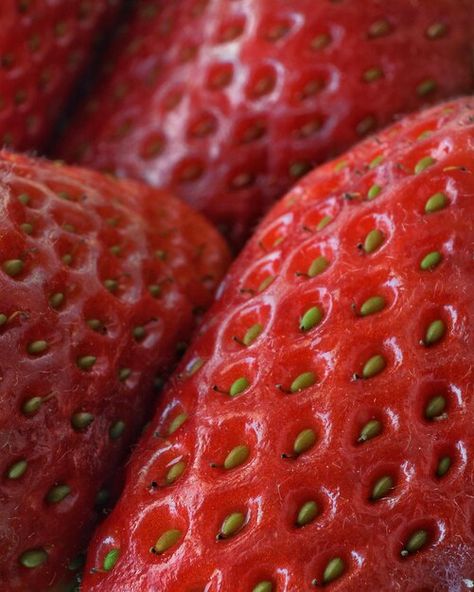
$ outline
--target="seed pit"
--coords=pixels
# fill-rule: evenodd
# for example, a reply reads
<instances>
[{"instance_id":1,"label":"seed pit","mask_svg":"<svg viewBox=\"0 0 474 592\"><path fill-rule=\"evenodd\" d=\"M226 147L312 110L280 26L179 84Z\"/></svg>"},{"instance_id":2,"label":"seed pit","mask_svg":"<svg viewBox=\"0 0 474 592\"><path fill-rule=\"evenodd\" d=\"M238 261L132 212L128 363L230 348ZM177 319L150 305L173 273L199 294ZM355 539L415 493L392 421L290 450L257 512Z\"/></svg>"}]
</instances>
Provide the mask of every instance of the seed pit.
<instances>
[{"instance_id":1,"label":"seed pit","mask_svg":"<svg viewBox=\"0 0 474 592\"><path fill-rule=\"evenodd\" d=\"M230 85L232 81L234 73L232 64L228 63L220 63L212 66L209 70L207 80L207 85L208 89L212 91L216 91L221 90Z\"/></svg>"},{"instance_id":2,"label":"seed pit","mask_svg":"<svg viewBox=\"0 0 474 592\"><path fill-rule=\"evenodd\" d=\"M252 100L258 100L272 93L275 88L277 81L277 76L274 67L269 65L264 65L252 73L248 82L246 94Z\"/></svg>"}]
</instances>

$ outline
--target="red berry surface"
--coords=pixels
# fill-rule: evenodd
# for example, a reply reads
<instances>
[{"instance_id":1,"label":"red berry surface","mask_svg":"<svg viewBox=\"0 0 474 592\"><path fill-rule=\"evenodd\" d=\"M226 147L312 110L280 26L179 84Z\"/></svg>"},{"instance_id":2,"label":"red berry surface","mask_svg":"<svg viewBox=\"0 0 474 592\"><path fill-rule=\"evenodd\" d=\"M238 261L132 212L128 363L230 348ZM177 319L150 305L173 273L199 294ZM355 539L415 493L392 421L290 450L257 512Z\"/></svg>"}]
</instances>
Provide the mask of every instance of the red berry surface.
<instances>
[{"instance_id":1,"label":"red berry surface","mask_svg":"<svg viewBox=\"0 0 474 592\"><path fill-rule=\"evenodd\" d=\"M151 403L162 378L176 358L179 343L188 338L198 313L208 305L229 258L223 241L202 217L171 195L131 182L120 182L97 173L0 152L0 524L0 587L1 591L43 592L74 578L81 561L77 558L106 497L108 482L148 416Z\"/></svg>"},{"instance_id":2,"label":"red berry surface","mask_svg":"<svg viewBox=\"0 0 474 592\"><path fill-rule=\"evenodd\" d=\"M73 85L77 80L88 58L95 38L104 22L113 15L118 5L119 0L2 0L0 4L0 146L5 144L20 149L40 149L50 135L52 123L56 120Z\"/></svg>"},{"instance_id":3,"label":"red berry surface","mask_svg":"<svg viewBox=\"0 0 474 592\"><path fill-rule=\"evenodd\" d=\"M474 89L473 49L474 45L474 13L472 0L433 0L429 2L364 0L188 0L160 2L140 1L135 16L116 40L105 77L66 137L60 152L67 159L143 179L154 185L170 187L224 228L227 236L237 244L250 232L256 219L303 174L322 161L334 156L368 133L392 121L394 117L438 100Z\"/></svg>"},{"instance_id":4,"label":"red berry surface","mask_svg":"<svg viewBox=\"0 0 474 592\"><path fill-rule=\"evenodd\" d=\"M474 100L465 98L407 118L307 176L271 211L233 266L208 317L161 400L158 412L130 462L124 494L112 514L100 527L90 549L82 591L147 592L301 592L321 589L341 592L372 591L440 592L468 590L474 583L474 475L473 326Z\"/></svg>"}]
</instances>

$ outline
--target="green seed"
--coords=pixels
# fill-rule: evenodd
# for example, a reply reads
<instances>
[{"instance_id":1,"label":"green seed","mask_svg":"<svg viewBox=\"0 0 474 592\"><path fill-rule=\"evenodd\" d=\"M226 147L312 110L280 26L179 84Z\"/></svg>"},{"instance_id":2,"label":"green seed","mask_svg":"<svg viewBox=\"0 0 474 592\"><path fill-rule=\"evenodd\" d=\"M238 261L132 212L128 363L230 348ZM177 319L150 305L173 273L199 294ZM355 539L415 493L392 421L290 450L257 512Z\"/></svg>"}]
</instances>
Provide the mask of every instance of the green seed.
<instances>
[{"instance_id":1,"label":"green seed","mask_svg":"<svg viewBox=\"0 0 474 592\"><path fill-rule=\"evenodd\" d=\"M383 371L386 366L386 362L383 356L379 355L375 355L368 360L364 365L362 374L365 379L371 378Z\"/></svg>"},{"instance_id":2,"label":"green seed","mask_svg":"<svg viewBox=\"0 0 474 592\"><path fill-rule=\"evenodd\" d=\"M272 592L273 588L273 586L272 582L268 581L262 581L257 584L252 590L252 592Z\"/></svg>"},{"instance_id":3,"label":"green seed","mask_svg":"<svg viewBox=\"0 0 474 592\"><path fill-rule=\"evenodd\" d=\"M384 237L381 231L376 228L368 233L365 239L363 246L364 251L369 254L377 250L381 245L383 243Z\"/></svg>"},{"instance_id":4,"label":"green seed","mask_svg":"<svg viewBox=\"0 0 474 592\"><path fill-rule=\"evenodd\" d=\"M89 370L95 365L97 358L89 355L87 356L78 357L76 362L78 367L82 370Z\"/></svg>"},{"instance_id":5,"label":"green seed","mask_svg":"<svg viewBox=\"0 0 474 592\"><path fill-rule=\"evenodd\" d=\"M196 358L191 364L187 372L188 376L191 376L197 372L204 364L204 360L201 358Z\"/></svg>"},{"instance_id":6,"label":"green seed","mask_svg":"<svg viewBox=\"0 0 474 592\"><path fill-rule=\"evenodd\" d=\"M373 184L370 188L368 192L368 199L371 200L375 199L381 192L382 191L382 187L377 184Z\"/></svg>"},{"instance_id":7,"label":"green seed","mask_svg":"<svg viewBox=\"0 0 474 592\"><path fill-rule=\"evenodd\" d=\"M437 39L445 35L447 30L446 26L442 23L435 23L431 25L430 25L426 31L426 34L428 38L432 40Z\"/></svg>"},{"instance_id":8,"label":"green seed","mask_svg":"<svg viewBox=\"0 0 474 592\"><path fill-rule=\"evenodd\" d=\"M59 198L69 201L70 200L72 200L72 196L66 191L59 191L57 194Z\"/></svg>"},{"instance_id":9,"label":"green seed","mask_svg":"<svg viewBox=\"0 0 474 592\"><path fill-rule=\"evenodd\" d=\"M296 522L297 526L301 527L313 522L317 515L319 510L316 501L309 501L304 504L300 509L297 516Z\"/></svg>"},{"instance_id":10,"label":"green seed","mask_svg":"<svg viewBox=\"0 0 474 592\"><path fill-rule=\"evenodd\" d=\"M323 314L321 310L318 306L314 306L306 311L302 317L300 321L300 325L299 326L300 330L304 331L308 331L315 327L315 326L319 325L323 318Z\"/></svg>"},{"instance_id":11,"label":"green seed","mask_svg":"<svg viewBox=\"0 0 474 592\"><path fill-rule=\"evenodd\" d=\"M425 212L427 214L436 212L444 208L448 205L448 200L445 194L438 192L431 196L427 201L425 205Z\"/></svg>"},{"instance_id":12,"label":"green seed","mask_svg":"<svg viewBox=\"0 0 474 592\"><path fill-rule=\"evenodd\" d=\"M182 535L181 531L177 529L170 529L162 534L153 547L153 551L157 554L161 554L165 552L173 546L178 542Z\"/></svg>"},{"instance_id":13,"label":"green seed","mask_svg":"<svg viewBox=\"0 0 474 592\"><path fill-rule=\"evenodd\" d=\"M24 262L19 259L11 259L13 260L8 260L3 263L3 268L6 274L12 277L19 275L23 271L24 267Z\"/></svg>"},{"instance_id":14,"label":"green seed","mask_svg":"<svg viewBox=\"0 0 474 592\"><path fill-rule=\"evenodd\" d=\"M65 297L63 293L58 292L51 295L49 299L50 306L54 309L58 308L63 304Z\"/></svg>"},{"instance_id":15,"label":"green seed","mask_svg":"<svg viewBox=\"0 0 474 592\"><path fill-rule=\"evenodd\" d=\"M312 372L304 372L294 379L291 385L290 389L292 393L299 392L315 384L316 380L316 375Z\"/></svg>"},{"instance_id":16,"label":"green seed","mask_svg":"<svg viewBox=\"0 0 474 592\"><path fill-rule=\"evenodd\" d=\"M172 435L175 432L183 425L188 418L188 415L185 413L181 413L174 418L169 427L168 432L168 436Z\"/></svg>"},{"instance_id":17,"label":"green seed","mask_svg":"<svg viewBox=\"0 0 474 592\"><path fill-rule=\"evenodd\" d=\"M156 258L161 260L163 261L166 259L167 255L165 251L161 249L157 249L154 254Z\"/></svg>"},{"instance_id":18,"label":"green seed","mask_svg":"<svg viewBox=\"0 0 474 592\"><path fill-rule=\"evenodd\" d=\"M156 284L153 284L148 286L148 289L150 293L153 298L158 298L161 294L161 289L160 285Z\"/></svg>"},{"instance_id":19,"label":"green seed","mask_svg":"<svg viewBox=\"0 0 474 592\"><path fill-rule=\"evenodd\" d=\"M109 551L104 558L103 563L103 570L107 572L112 570L115 566L119 558L120 554L120 550L116 548L114 548Z\"/></svg>"},{"instance_id":20,"label":"green seed","mask_svg":"<svg viewBox=\"0 0 474 592\"><path fill-rule=\"evenodd\" d=\"M381 68L375 67L369 69L364 72L363 77L364 81L369 83L375 81L379 79L383 76L383 72Z\"/></svg>"},{"instance_id":21,"label":"green seed","mask_svg":"<svg viewBox=\"0 0 474 592\"><path fill-rule=\"evenodd\" d=\"M384 497L392 490L394 486L394 482L391 476L383 476L376 481L372 490L371 497L372 501L376 501Z\"/></svg>"},{"instance_id":22,"label":"green seed","mask_svg":"<svg viewBox=\"0 0 474 592\"><path fill-rule=\"evenodd\" d=\"M69 266L72 264L73 260L73 258L71 254L66 254L61 257L62 261L65 265Z\"/></svg>"},{"instance_id":23,"label":"green seed","mask_svg":"<svg viewBox=\"0 0 474 592\"><path fill-rule=\"evenodd\" d=\"M133 337L136 341L140 341L143 340L146 335L146 331L144 327L142 326L135 326L132 332L133 336Z\"/></svg>"},{"instance_id":24,"label":"green seed","mask_svg":"<svg viewBox=\"0 0 474 592\"><path fill-rule=\"evenodd\" d=\"M450 468L452 463L451 458L448 456L444 456L439 460L438 465L436 471L436 475L440 478L446 475Z\"/></svg>"},{"instance_id":25,"label":"green seed","mask_svg":"<svg viewBox=\"0 0 474 592\"><path fill-rule=\"evenodd\" d=\"M102 489L98 491L98 492L95 499L95 506L99 508L104 507L110 499L110 495L109 491L105 489Z\"/></svg>"},{"instance_id":26,"label":"green seed","mask_svg":"<svg viewBox=\"0 0 474 592\"><path fill-rule=\"evenodd\" d=\"M236 512L227 516L224 520L221 527L218 537L221 538L229 538L233 536L243 527L245 520L245 515L240 512Z\"/></svg>"},{"instance_id":27,"label":"green seed","mask_svg":"<svg viewBox=\"0 0 474 592\"><path fill-rule=\"evenodd\" d=\"M117 280L111 279L105 279L103 283L107 290L111 292L112 293L116 292L118 288L118 284Z\"/></svg>"},{"instance_id":28,"label":"green seed","mask_svg":"<svg viewBox=\"0 0 474 592\"><path fill-rule=\"evenodd\" d=\"M444 412L446 408L447 404L446 398L442 395L436 395L429 400L425 408L425 412L424 412L426 419L433 420L440 417Z\"/></svg>"},{"instance_id":29,"label":"green seed","mask_svg":"<svg viewBox=\"0 0 474 592\"><path fill-rule=\"evenodd\" d=\"M321 231L322 230L331 222L333 218L331 216L327 215L323 217L317 225L316 228L317 231Z\"/></svg>"},{"instance_id":30,"label":"green seed","mask_svg":"<svg viewBox=\"0 0 474 592\"><path fill-rule=\"evenodd\" d=\"M124 421L120 420L118 420L111 425L109 431L109 437L113 440L120 438L123 434L125 430L126 425Z\"/></svg>"},{"instance_id":31,"label":"green seed","mask_svg":"<svg viewBox=\"0 0 474 592\"><path fill-rule=\"evenodd\" d=\"M30 342L27 347L27 350L30 355L38 355L45 352L48 348L48 344L46 341L42 340L36 340L38 341Z\"/></svg>"},{"instance_id":32,"label":"green seed","mask_svg":"<svg viewBox=\"0 0 474 592\"><path fill-rule=\"evenodd\" d=\"M26 460L20 460L9 467L7 474L7 478L14 480L18 479L24 475L28 467L28 464Z\"/></svg>"},{"instance_id":33,"label":"green seed","mask_svg":"<svg viewBox=\"0 0 474 592\"><path fill-rule=\"evenodd\" d=\"M434 251L429 253L424 257L420 263L420 268L423 270L429 270L433 269L441 262L442 258L441 252Z\"/></svg>"},{"instance_id":34,"label":"green seed","mask_svg":"<svg viewBox=\"0 0 474 592\"><path fill-rule=\"evenodd\" d=\"M73 414L71 418L71 424L75 430L83 430L87 428L94 420L94 416L90 413L86 412L78 412Z\"/></svg>"},{"instance_id":35,"label":"green seed","mask_svg":"<svg viewBox=\"0 0 474 592\"><path fill-rule=\"evenodd\" d=\"M261 283L258 288L257 290L259 293L262 292L274 282L275 276L267 276Z\"/></svg>"},{"instance_id":36,"label":"green seed","mask_svg":"<svg viewBox=\"0 0 474 592\"><path fill-rule=\"evenodd\" d=\"M117 256L118 256L121 254L122 248L120 245L114 245L109 248L109 252L114 255Z\"/></svg>"},{"instance_id":37,"label":"green seed","mask_svg":"<svg viewBox=\"0 0 474 592\"><path fill-rule=\"evenodd\" d=\"M0 327L7 323L8 318L5 314L1 313L0 316Z\"/></svg>"},{"instance_id":38,"label":"green seed","mask_svg":"<svg viewBox=\"0 0 474 592\"><path fill-rule=\"evenodd\" d=\"M343 574L345 570L345 563L341 558L337 557L330 560L327 565L324 571L323 576L323 583L328 584L339 578Z\"/></svg>"},{"instance_id":39,"label":"green seed","mask_svg":"<svg viewBox=\"0 0 474 592\"><path fill-rule=\"evenodd\" d=\"M446 324L441 320L439 319L432 322L427 328L423 342L425 346L430 346L436 343L442 339L446 331Z\"/></svg>"},{"instance_id":40,"label":"green seed","mask_svg":"<svg viewBox=\"0 0 474 592\"><path fill-rule=\"evenodd\" d=\"M133 371L129 368L121 368L120 370L119 368L118 377L119 381L123 382L127 380L130 376L132 372Z\"/></svg>"},{"instance_id":41,"label":"green seed","mask_svg":"<svg viewBox=\"0 0 474 592\"><path fill-rule=\"evenodd\" d=\"M260 323L256 323L246 331L242 341L245 346L247 346L251 345L253 341L255 341L261 333L263 331L263 327Z\"/></svg>"},{"instance_id":42,"label":"green seed","mask_svg":"<svg viewBox=\"0 0 474 592\"><path fill-rule=\"evenodd\" d=\"M362 316L368 316L379 312L384 309L385 305L385 299L380 296L373 296L368 299L361 305L359 313Z\"/></svg>"},{"instance_id":43,"label":"green seed","mask_svg":"<svg viewBox=\"0 0 474 592\"><path fill-rule=\"evenodd\" d=\"M31 199L29 195L27 193L23 193L18 196L18 200L24 205L28 205Z\"/></svg>"},{"instance_id":44,"label":"green seed","mask_svg":"<svg viewBox=\"0 0 474 592\"><path fill-rule=\"evenodd\" d=\"M230 388L229 393L230 396L233 397L238 395L245 391L250 385L250 382L244 377L240 377L234 381Z\"/></svg>"},{"instance_id":45,"label":"green seed","mask_svg":"<svg viewBox=\"0 0 474 592\"><path fill-rule=\"evenodd\" d=\"M51 504L55 504L60 502L66 498L71 492L71 488L66 485L59 485L54 487L49 490L46 496L46 501Z\"/></svg>"},{"instance_id":46,"label":"green seed","mask_svg":"<svg viewBox=\"0 0 474 592\"><path fill-rule=\"evenodd\" d=\"M311 164L307 162L303 161L298 161L291 164L289 170L290 175L294 178L299 178L308 172L311 168Z\"/></svg>"},{"instance_id":47,"label":"green seed","mask_svg":"<svg viewBox=\"0 0 474 592\"><path fill-rule=\"evenodd\" d=\"M331 37L326 33L322 33L313 38L311 42L311 48L314 50L320 50L326 47L331 41Z\"/></svg>"},{"instance_id":48,"label":"green seed","mask_svg":"<svg viewBox=\"0 0 474 592\"><path fill-rule=\"evenodd\" d=\"M382 19L374 22L370 27L368 33L368 38L376 38L387 35L392 30L391 24L386 19Z\"/></svg>"},{"instance_id":49,"label":"green seed","mask_svg":"<svg viewBox=\"0 0 474 592\"><path fill-rule=\"evenodd\" d=\"M335 172L339 172L346 168L347 167L349 163L347 160L342 160L344 161L340 161L334 165L334 170Z\"/></svg>"},{"instance_id":50,"label":"green seed","mask_svg":"<svg viewBox=\"0 0 474 592\"><path fill-rule=\"evenodd\" d=\"M369 163L369 169L373 169L375 168L383 162L384 158L382 154L381 154L377 156Z\"/></svg>"},{"instance_id":51,"label":"green seed","mask_svg":"<svg viewBox=\"0 0 474 592\"><path fill-rule=\"evenodd\" d=\"M329 265L329 262L326 257L320 256L313 260L309 268L308 267L307 275L312 278L320 274L326 270Z\"/></svg>"},{"instance_id":52,"label":"green seed","mask_svg":"<svg viewBox=\"0 0 474 592\"><path fill-rule=\"evenodd\" d=\"M226 470L229 470L241 465L248 459L250 452L249 448L245 445L240 445L235 447L230 451L226 457L223 465Z\"/></svg>"},{"instance_id":53,"label":"green seed","mask_svg":"<svg viewBox=\"0 0 474 592\"><path fill-rule=\"evenodd\" d=\"M420 96L426 96L436 90L437 86L436 82L433 80L429 79L422 82L417 86L417 94Z\"/></svg>"},{"instance_id":54,"label":"green seed","mask_svg":"<svg viewBox=\"0 0 474 592\"><path fill-rule=\"evenodd\" d=\"M24 415L31 416L38 412L43 402L42 397L37 396L29 399L24 402L22 406L22 411Z\"/></svg>"},{"instance_id":55,"label":"green seed","mask_svg":"<svg viewBox=\"0 0 474 592\"><path fill-rule=\"evenodd\" d=\"M436 163L435 159L429 156L426 156L418 161L418 162L415 166L415 167L414 171L416 175L422 172L429 167Z\"/></svg>"},{"instance_id":56,"label":"green seed","mask_svg":"<svg viewBox=\"0 0 474 592\"><path fill-rule=\"evenodd\" d=\"M26 234L31 235L33 232L34 228L32 224L30 223L23 223L20 225L20 229Z\"/></svg>"},{"instance_id":57,"label":"green seed","mask_svg":"<svg viewBox=\"0 0 474 592\"><path fill-rule=\"evenodd\" d=\"M401 552L401 555L405 557L418 551L427 544L428 540L428 531L421 529L410 536L404 548Z\"/></svg>"},{"instance_id":58,"label":"green seed","mask_svg":"<svg viewBox=\"0 0 474 592\"><path fill-rule=\"evenodd\" d=\"M170 467L166 475L165 480L168 485L173 484L184 472L186 465L184 461L179 461Z\"/></svg>"},{"instance_id":59,"label":"green seed","mask_svg":"<svg viewBox=\"0 0 474 592\"><path fill-rule=\"evenodd\" d=\"M381 433L383 428L382 423L378 420L373 419L366 423L361 430L359 437L357 441L360 443L362 443L372 439L377 436Z\"/></svg>"},{"instance_id":60,"label":"green seed","mask_svg":"<svg viewBox=\"0 0 474 592\"><path fill-rule=\"evenodd\" d=\"M311 429L305 429L299 433L294 442L293 446L293 450L296 455L299 455L307 451L313 447L316 441L316 437L315 432Z\"/></svg>"},{"instance_id":61,"label":"green seed","mask_svg":"<svg viewBox=\"0 0 474 592\"><path fill-rule=\"evenodd\" d=\"M37 568L47 561L48 556L45 550L41 548L26 550L20 557L20 563L25 567L31 569Z\"/></svg>"}]
</instances>

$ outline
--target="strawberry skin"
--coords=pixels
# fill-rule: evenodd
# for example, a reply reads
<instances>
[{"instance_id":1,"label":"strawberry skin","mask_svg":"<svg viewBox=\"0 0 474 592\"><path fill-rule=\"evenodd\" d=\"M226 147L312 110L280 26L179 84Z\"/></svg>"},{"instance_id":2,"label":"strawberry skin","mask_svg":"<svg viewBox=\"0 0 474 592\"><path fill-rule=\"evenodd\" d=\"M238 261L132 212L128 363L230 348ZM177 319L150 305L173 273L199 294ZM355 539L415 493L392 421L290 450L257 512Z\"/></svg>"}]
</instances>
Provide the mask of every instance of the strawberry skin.
<instances>
[{"instance_id":1,"label":"strawberry skin","mask_svg":"<svg viewBox=\"0 0 474 592\"><path fill-rule=\"evenodd\" d=\"M474 13L471 0L435 0L431 2L362 0L332 2L328 0L252 0L248 1L190 0L157 3L143 0L137 9L135 19L120 36L112 50L110 71L68 133L59 153L67 159L146 180L153 185L168 186L219 224L235 245L249 234L255 220L305 172L355 143L362 136L392 121L394 117L438 100L473 90Z\"/></svg>"},{"instance_id":2,"label":"strawberry skin","mask_svg":"<svg viewBox=\"0 0 474 592\"><path fill-rule=\"evenodd\" d=\"M474 100L463 99L411 116L308 175L270 212L233 266L207 319L165 392L154 420L131 459L122 498L91 544L82 591L87 592L179 592L300 592L323 589L338 591L462 591L474 581L474 478L473 325Z\"/></svg>"},{"instance_id":3,"label":"strawberry skin","mask_svg":"<svg viewBox=\"0 0 474 592\"><path fill-rule=\"evenodd\" d=\"M14 146L18 149L37 149L42 147L51 132L51 126L57 118L72 87L89 57L94 39L106 20L112 17L118 5L118 0L2 0L0 10L0 145Z\"/></svg>"},{"instance_id":4,"label":"strawberry skin","mask_svg":"<svg viewBox=\"0 0 474 592\"><path fill-rule=\"evenodd\" d=\"M97 173L15 155L0 151L0 434L0 541L1 545L0 578L2 592L43 592L74 578L80 562L76 554L82 550L106 494L107 484L147 416L151 400L165 372L175 360L178 344L188 338L198 312L210 304L214 288L224 272L229 257L223 241L207 222L177 198L133 182L117 181Z\"/></svg>"}]
</instances>

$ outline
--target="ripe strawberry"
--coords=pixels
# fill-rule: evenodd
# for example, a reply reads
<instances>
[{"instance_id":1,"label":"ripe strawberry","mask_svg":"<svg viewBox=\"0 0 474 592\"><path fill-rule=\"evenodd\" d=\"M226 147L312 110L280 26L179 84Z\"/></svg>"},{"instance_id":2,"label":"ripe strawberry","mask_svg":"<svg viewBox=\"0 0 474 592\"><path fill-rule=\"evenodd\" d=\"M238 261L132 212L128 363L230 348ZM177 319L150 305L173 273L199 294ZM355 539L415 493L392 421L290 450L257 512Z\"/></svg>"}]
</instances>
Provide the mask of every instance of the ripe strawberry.
<instances>
[{"instance_id":1,"label":"ripe strawberry","mask_svg":"<svg viewBox=\"0 0 474 592\"><path fill-rule=\"evenodd\" d=\"M225 232L237 245L263 211L311 167L353 144L358 138L391 121L395 115L417 109L424 104L473 89L474 13L471 0L437 0L422 3L406 0L389 3L372 0L333 1L325 0L234 0L185 0L159 3L141 0L134 22L119 38L111 51L115 64L67 136L60 152L68 159L142 179L154 185L170 187L224 228Z\"/></svg>"},{"instance_id":2,"label":"ripe strawberry","mask_svg":"<svg viewBox=\"0 0 474 592\"><path fill-rule=\"evenodd\" d=\"M306 177L269 214L227 276L220 295L162 400L155 418L130 462L125 491L111 516L102 524L91 548L82 591L149 592L231 591L236 592L301 592L326 588L336 591L460 591L474 585L474 511L473 292L474 100L465 98L406 119Z\"/></svg>"},{"instance_id":3,"label":"ripe strawberry","mask_svg":"<svg viewBox=\"0 0 474 592\"><path fill-rule=\"evenodd\" d=\"M5 144L21 149L41 148L51 131L51 125L57 117L71 88L87 59L95 36L106 18L112 15L118 0L2 0L0 10L0 145Z\"/></svg>"},{"instance_id":4,"label":"ripe strawberry","mask_svg":"<svg viewBox=\"0 0 474 592\"><path fill-rule=\"evenodd\" d=\"M189 336L195 313L210 303L212 292L226 265L228 256L221 237L201 218L175 197L131 182L120 182L96 173L0 152L0 464L0 587L1 591L42 592L69 578L80 568L76 554L81 550L96 516L93 505L107 494L101 488L107 483L147 415L154 385L174 361L177 344Z\"/></svg>"}]
</instances>

